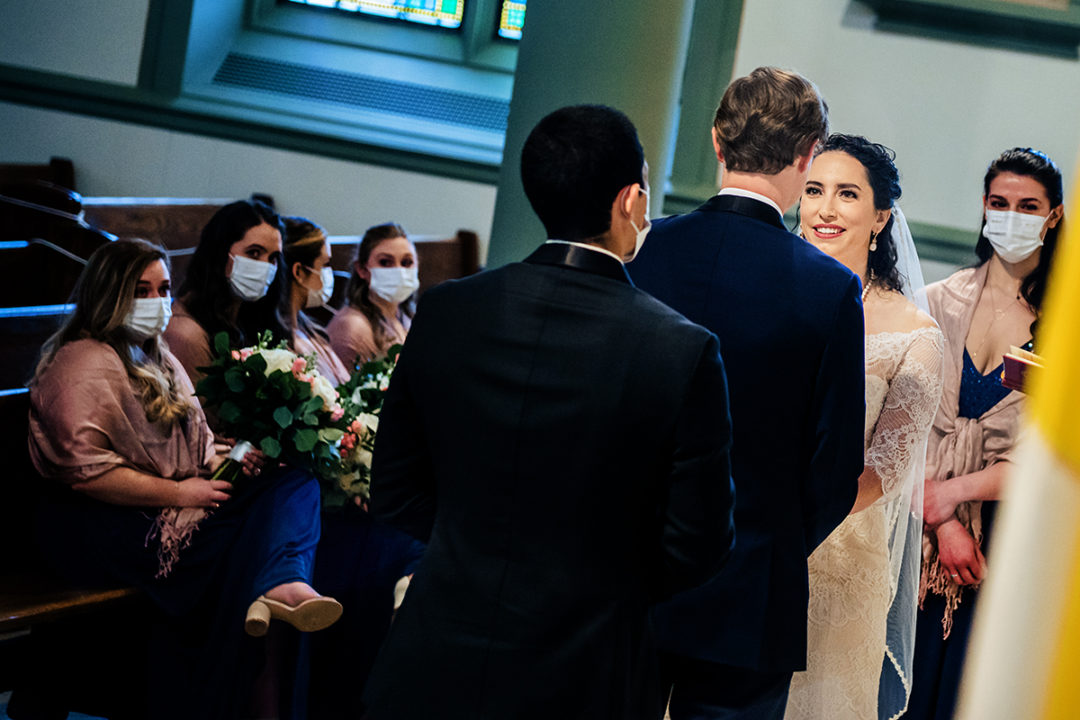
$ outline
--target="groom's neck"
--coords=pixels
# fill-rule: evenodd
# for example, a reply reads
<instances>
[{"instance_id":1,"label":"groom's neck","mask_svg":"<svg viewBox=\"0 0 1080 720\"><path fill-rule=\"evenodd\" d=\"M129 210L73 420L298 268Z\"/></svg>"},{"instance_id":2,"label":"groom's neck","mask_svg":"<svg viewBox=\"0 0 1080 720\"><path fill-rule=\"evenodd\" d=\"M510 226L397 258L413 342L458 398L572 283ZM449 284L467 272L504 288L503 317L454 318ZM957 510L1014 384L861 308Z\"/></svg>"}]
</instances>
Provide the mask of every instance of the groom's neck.
<instances>
[{"instance_id":1,"label":"groom's neck","mask_svg":"<svg viewBox=\"0 0 1080 720\"><path fill-rule=\"evenodd\" d=\"M785 212L793 206L801 197L805 183L805 176L793 164L774 174L770 174L724 170L722 177L721 188L735 188L757 193L772 200Z\"/></svg>"}]
</instances>

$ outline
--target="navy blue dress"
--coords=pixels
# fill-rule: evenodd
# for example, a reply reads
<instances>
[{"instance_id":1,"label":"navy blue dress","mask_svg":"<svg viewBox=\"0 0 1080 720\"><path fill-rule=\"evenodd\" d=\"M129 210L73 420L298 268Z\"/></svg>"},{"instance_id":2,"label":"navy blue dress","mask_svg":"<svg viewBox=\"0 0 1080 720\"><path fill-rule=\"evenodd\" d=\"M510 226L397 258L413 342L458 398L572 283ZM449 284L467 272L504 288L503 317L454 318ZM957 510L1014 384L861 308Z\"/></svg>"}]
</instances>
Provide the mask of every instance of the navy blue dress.
<instances>
[{"instance_id":1,"label":"navy blue dress","mask_svg":"<svg viewBox=\"0 0 1080 720\"><path fill-rule=\"evenodd\" d=\"M389 630L393 613L393 590L399 578L413 573L425 549L425 545L407 534L372 518L370 514L352 505L347 505L338 511L328 511L323 513L323 537L319 544L315 567L315 582L320 591L338 599L344 607L343 616L334 627L310 637L310 659L309 714L312 720L357 720L366 711L361 692L383 641Z\"/></svg>"},{"instance_id":2,"label":"navy blue dress","mask_svg":"<svg viewBox=\"0 0 1080 720\"><path fill-rule=\"evenodd\" d=\"M158 513L156 509L119 506L94 500L62 487L42 506L37 525L39 547L58 573L75 583L121 582L141 588L156 607L149 632L148 683L149 718L238 718L246 716L252 699L252 686L266 659L266 639L246 636L244 629L245 610L257 596L282 583L311 580L316 545L320 537L319 488L313 475L282 469L236 485L232 498L203 520L168 577L158 579L157 543L145 541Z\"/></svg>"},{"instance_id":3,"label":"navy blue dress","mask_svg":"<svg viewBox=\"0 0 1080 720\"><path fill-rule=\"evenodd\" d=\"M945 613L945 597L928 592L917 618L912 690L908 711L904 717L914 720L952 720L957 700L978 592L966 587L962 592L960 605L952 613L953 626L948 638L943 638L942 619ZM1004 399L1011 391L1000 383L1001 364L984 375L979 372L965 348L959 393L958 416L977 419ZM998 501L983 501L981 507L982 549L985 554L990 541Z\"/></svg>"}]
</instances>

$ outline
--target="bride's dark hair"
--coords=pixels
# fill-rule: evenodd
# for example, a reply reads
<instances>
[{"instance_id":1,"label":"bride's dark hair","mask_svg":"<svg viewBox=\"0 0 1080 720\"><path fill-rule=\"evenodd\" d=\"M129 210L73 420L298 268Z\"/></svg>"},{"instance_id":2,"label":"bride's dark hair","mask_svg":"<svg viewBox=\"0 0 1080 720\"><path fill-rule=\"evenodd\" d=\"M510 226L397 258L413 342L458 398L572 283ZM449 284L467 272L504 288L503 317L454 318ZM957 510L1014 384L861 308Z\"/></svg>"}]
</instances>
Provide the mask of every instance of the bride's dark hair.
<instances>
[{"instance_id":1,"label":"bride's dark hair","mask_svg":"<svg viewBox=\"0 0 1080 720\"><path fill-rule=\"evenodd\" d=\"M861 163L866 171L871 186L875 209L880 210L890 210L901 195L901 189L898 171L894 162L895 152L883 145L872 142L861 136L836 133L830 135L817 154L830 151L844 152ZM902 292L902 280L897 269L897 251L891 234L894 219L892 215L876 237L876 249L869 253L868 270L871 274L873 284L888 290Z\"/></svg>"}]
</instances>

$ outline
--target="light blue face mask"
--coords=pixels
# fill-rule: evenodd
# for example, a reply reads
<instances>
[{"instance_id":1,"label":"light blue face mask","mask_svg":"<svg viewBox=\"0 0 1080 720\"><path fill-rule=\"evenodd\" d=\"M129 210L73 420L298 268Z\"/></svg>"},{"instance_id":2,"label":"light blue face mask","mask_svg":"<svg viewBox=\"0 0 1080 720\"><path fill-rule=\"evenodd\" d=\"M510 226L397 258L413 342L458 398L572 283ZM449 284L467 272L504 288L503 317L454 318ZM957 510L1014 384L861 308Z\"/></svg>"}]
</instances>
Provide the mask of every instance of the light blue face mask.
<instances>
[{"instance_id":1,"label":"light blue face mask","mask_svg":"<svg viewBox=\"0 0 1080 720\"><path fill-rule=\"evenodd\" d=\"M171 306L171 297L154 297L152 298L136 298L132 308L124 319L124 325L140 342L162 333L167 326L172 315Z\"/></svg>"},{"instance_id":2,"label":"light blue face mask","mask_svg":"<svg viewBox=\"0 0 1080 720\"><path fill-rule=\"evenodd\" d=\"M334 276L333 269L329 266L325 266L318 273L320 277L321 285L318 290L306 288L308 294L306 302L306 308L313 308L322 306L329 301L333 294L334 286ZM306 269L313 273L317 272L312 268L304 266Z\"/></svg>"},{"instance_id":3,"label":"light blue face mask","mask_svg":"<svg viewBox=\"0 0 1080 720\"><path fill-rule=\"evenodd\" d=\"M265 296L276 274L277 267L275 263L254 260L243 256L232 255L233 262L232 271L229 277L230 285L234 293L244 301L252 302L260 299Z\"/></svg>"}]
</instances>

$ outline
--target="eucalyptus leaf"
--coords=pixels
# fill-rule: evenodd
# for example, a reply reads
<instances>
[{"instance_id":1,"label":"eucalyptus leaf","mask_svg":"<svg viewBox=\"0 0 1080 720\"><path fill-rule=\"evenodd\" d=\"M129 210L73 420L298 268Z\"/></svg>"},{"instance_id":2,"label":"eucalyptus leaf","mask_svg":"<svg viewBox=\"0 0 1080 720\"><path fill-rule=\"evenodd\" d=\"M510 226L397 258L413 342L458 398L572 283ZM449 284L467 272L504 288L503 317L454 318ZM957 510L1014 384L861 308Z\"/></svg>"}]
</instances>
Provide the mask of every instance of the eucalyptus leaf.
<instances>
[{"instance_id":1,"label":"eucalyptus leaf","mask_svg":"<svg viewBox=\"0 0 1080 720\"><path fill-rule=\"evenodd\" d=\"M220 406L217 412L218 419L227 424L235 423L242 415L240 408L236 403L230 400L225 400Z\"/></svg>"},{"instance_id":2,"label":"eucalyptus leaf","mask_svg":"<svg viewBox=\"0 0 1080 720\"><path fill-rule=\"evenodd\" d=\"M283 429L289 427L293 421L293 413L285 406L281 406L276 409L273 414L273 417L276 423Z\"/></svg>"},{"instance_id":3,"label":"eucalyptus leaf","mask_svg":"<svg viewBox=\"0 0 1080 720\"><path fill-rule=\"evenodd\" d=\"M224 377L225 382L229 390L235 393L241 393L246 386L244 372L240 367L233 367L226 370Z\"/></svg>"},{"instance_id":4,"label":"eucalyptus leaf","mask_svg":"<svg viewBox=\"0 0 1080 720\"><path fill-rule=\"evenodd\" d=\"M314 430L308 429L298 430L294 437L294 446L298 452L305 453L312 451L318 441L318 433Z\"/></svg>"},{"instance_id":5,"label":"eucalyptus leaf","mask_svg":"<svg viewBox=\"0 0 1080 720\"><path fill-rule=\"evenodd\" d=\"M272 459L278 458L281 454L282 448L279 442L274 437L266 437L261 440L259 444L262 451L266 456Z\"/></svg>"},{"instance_id":6,"label":"eucalyptus leaf","mask_svg":"<svg viewBox=\"0 0 1080 720\"><path fill-rule=\"evenodd\" d=\"M227 332L219 332L214 339L214 347L217 354L221 356L225 356L230 354L230 340Z\"/></svg>"}]
</instances>

